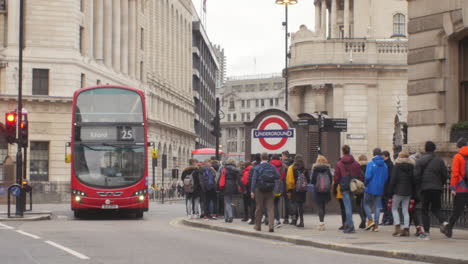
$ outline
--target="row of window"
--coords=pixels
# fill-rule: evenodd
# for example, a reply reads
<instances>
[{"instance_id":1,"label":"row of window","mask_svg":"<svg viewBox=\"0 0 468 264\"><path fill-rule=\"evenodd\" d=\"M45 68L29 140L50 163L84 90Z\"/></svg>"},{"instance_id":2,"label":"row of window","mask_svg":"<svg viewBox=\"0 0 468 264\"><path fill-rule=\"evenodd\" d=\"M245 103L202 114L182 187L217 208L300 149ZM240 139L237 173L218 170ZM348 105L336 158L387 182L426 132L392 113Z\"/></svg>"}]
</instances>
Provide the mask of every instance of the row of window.
<instances>
[{"instance_id":1,"label":"row of window","mask_svg":"<svg viewBox=\"0 0 468 264\"><path fill-rule=\"evenodd\" d=\"M269 102L269 106L279 106L279 98L271 98L267 99L259 99L245 100L241 100L241 108L250 108L251 106L251 101L253 106L254 101L255 103L255 107L265 107L267 102ZM229 108L230 110L235 109L235 101L231 99L229 102Z\"/></svg>"},{"instance_id":2,"label":"row of window","mask_svg":"<svg viewBox=\"0 0 468 264\"><path fill-rule=\"evenodd\" d=\"M252 116L251 114L252 113L241 113L239 122L240 121L244 122L247 121L247 122L254 118L258 113L259 112L254 112L256 113ZM234 122L238 121L237 118L237 114L235 113L231 114L227 114L227 121L230 122ZM251 119L251 115L252 117Z\"/></svg>"},{"instance_id":3,"label":"row of window","mask_svg":"<svg viewBox=\"0 0 468 264\"><path fill-rule=\"evenodd\" d=\"M29 168L30 181L49 181L49 142L40 142L30 141ZM5 142L5 144L0 144L0 165L6 158L8 154L8 146ZM0 182L5 180L5 175L3 175L3 170L1 165L0 168Z\"/></svg>"}]
</instances>

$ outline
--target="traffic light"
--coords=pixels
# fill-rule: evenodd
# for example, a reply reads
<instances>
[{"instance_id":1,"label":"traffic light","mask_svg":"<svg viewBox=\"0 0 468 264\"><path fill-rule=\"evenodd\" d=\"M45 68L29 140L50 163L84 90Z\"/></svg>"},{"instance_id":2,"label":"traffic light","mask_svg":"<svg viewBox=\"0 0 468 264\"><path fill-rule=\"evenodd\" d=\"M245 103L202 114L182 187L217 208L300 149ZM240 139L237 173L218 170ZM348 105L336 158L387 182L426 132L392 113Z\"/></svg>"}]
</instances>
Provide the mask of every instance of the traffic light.
<instances>
[{"instance_id":1,"label":"traffic light","mask_svg":"<svg viewBox=\"0 0 468 264\"><path fill-rule=\"evenodd\" d=\"M16 112L10 112L5 114L5 123L6 137L6 141L10 144L17 142L16 141L16 133L17 117Z\"/></svg>"},{"instance_id":2,"label":"traffic light","mask_svg":"<svg viewBox=\"0 0 468 264\"><path fill-rule=\"evenodd\" d=\"M211 134L216 137L221 137L220 124L220 120L218 116L215 116L211 122L212 127Z\"/></svg>"},{"instance_id":3,"label":"traffic light","mask_svg":"<svg viewBox=\"0 0 468 264\"><path fill-rule=\"evenodd\" d=\"M28 124L27 117L26 119L22 121L20 125L20 129L21 137L22 147L27 148L28 146Z\"/></svg>"}]
</instances>

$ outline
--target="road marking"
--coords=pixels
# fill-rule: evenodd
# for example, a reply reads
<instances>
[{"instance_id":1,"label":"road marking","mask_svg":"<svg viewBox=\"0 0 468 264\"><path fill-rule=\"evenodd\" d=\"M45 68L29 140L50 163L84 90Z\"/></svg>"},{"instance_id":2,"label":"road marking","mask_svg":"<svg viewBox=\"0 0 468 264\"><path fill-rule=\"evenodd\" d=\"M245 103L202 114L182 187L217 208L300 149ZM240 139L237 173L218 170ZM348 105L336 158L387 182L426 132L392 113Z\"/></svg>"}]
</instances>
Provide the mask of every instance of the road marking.
<instances>
[{"instance_id":1,"label":"road marking","mask_svg":"<svg viewBox=\"0 0 468 264\"><path fill-rule=\"evenodd\" d=\"M57 248L62 250L78 258L85 260L89 259L90 258L78 252L63 246L54 242L50 241L45 241L45 243L46 243Z\"/></svg>"},{"instance_id":2,"label":"road marking","mask_svg":"<svg viewBox=\"0 0 468 264\"><path fill-rule=\"evenodd\" d=\"M30 237L34 239L40 239L40 237L26 232L21 230L16 230L16 232L26 236Z\"/></svg>"},{"instance_id":3,"label":"road marking","mask_svg":"<svg viewBox=\"0 0 468 264\"><path fill-rule=\"evenodd\" d=\"M4 228L5 229L15 229L13 227L0 223L0 227Z\"/></svg>"}]
</instances>

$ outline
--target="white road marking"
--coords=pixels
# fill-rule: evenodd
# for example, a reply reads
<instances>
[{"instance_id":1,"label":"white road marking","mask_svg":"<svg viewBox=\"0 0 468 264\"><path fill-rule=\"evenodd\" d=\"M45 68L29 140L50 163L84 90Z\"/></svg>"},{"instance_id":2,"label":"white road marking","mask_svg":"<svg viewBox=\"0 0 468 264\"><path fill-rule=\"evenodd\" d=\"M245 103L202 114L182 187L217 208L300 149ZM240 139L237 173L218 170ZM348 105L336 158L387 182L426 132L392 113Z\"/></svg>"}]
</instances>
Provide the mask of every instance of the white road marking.
<instances>
[{"instance_id":1,"label":"white road marking","mask_svg":"<svg viewBox=\"0 0 468 264\"><path fill-rule=\"evenodd\" d=\"M40 239L40 237L26 232L21 230L16 230L16 232L26 236L30 237L34 239Z\"/></svg>"},{"instance_id":2,"label":"white road marking","mask_svg":"<svg viewBox=\"0 0 468 264\"><path fill-rule=\"evenodd\" d=\"M13 227L0 223L0 227L4 228L5 229L15 229Z\"/></svg>"},{"instance_id":3,"label":"white road marking","mask_svg":"<svg viewBox=\"0 0 468 264\"><path fill-rule=\"evenodd\" d=\"M90 258L78 252L63 246L54 242L50 241L45 241L45 243L46 243L57 248L62 250L78 258L85 260L89 259Z\"/></svg>"}]
</instances>

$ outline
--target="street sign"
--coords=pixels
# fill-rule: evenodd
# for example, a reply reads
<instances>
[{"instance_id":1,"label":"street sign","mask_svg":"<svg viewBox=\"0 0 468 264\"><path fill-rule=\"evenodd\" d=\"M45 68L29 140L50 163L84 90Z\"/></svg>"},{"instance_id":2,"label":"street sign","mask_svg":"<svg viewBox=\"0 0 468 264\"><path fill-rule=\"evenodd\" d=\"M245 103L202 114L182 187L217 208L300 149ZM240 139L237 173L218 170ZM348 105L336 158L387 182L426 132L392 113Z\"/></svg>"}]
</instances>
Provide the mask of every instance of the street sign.
<instances>
[{"instance_id":1,"label":"street sign","mask_svg":"<svg viewBox=\"0 0 468 264\"><path fill-rule=\"evenodd\" d=\"M326 119L328 118L324 119L324 124L323 129L324 131L333 132L347 132L347 119Z\"/></svg>"},{"instance_id":2,"label":"street sign","mask_svg":"<svg viewBox=\"0 0 468 264\"><path fill-rule=\"evenodd\" d=\"M257 129L252 129L251 142L251 149L252 153L259 153L266 152L272 154L277 154L282 152L286 150L292 153L296 153L296 129L289 126L287 121L283 117L276 115L271 115L265 117L259 124Z\"/></svg>"},{"instance_id":3,"label":"street sign","mask_svg":"<svg viewBox=\"0 0 468 264\"><path fill-rule=\"evenodd\" d=\"M318 125L318 121L315 119L299 119L297 122L298 125L301 126Z\"/></svg>"},{"instance_id":4,"label":"street sign","mask_svg":"<svg viewBox=\"0 0 468 264\"><path fill-rule=\"evenodd\" d=\"M16 197L17 197L21 194L21 190L19 186L15 186L10 189L10 194Z\"/></svg>"}]
</instances>

